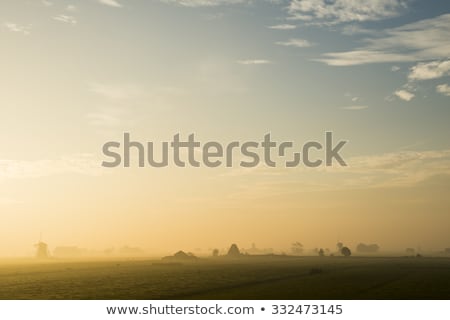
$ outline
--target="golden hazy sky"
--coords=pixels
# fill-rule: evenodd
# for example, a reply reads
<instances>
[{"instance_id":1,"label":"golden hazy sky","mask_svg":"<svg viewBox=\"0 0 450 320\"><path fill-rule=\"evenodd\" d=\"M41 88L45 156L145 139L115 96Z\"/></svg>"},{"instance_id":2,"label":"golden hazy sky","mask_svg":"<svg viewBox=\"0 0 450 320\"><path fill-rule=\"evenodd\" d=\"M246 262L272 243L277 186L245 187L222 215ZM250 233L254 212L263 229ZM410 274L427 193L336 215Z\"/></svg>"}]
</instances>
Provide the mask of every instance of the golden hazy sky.
<instances>
[{"instance_id":1,"label":"golden hazy sky","mask_svg":"<svg viewBox=\"0 0 450 320\"><path fill-rule=\"evenodd\" d=\"M129 0L43 1L7 0L0 3L0 256L30 256L41 233L51 250L57 246L71 245L96 250L135 245L155 254L200 248L206 253L210 248L224 248L233 243L249 248L253 242L260 247L287 251L293 241L301 241L308 248L333 248L338 240L354 247L358 242L377 243L385 250L403 250L406 246L438 251L450 246L450 126L450 81L449 4L420 1L342 1L342 7L320 0L266 1L147 1ZM260 141L268 131L276 141L292 141L298 145L310 140L323 141L325 131L333 131L336 140L349 140L342 153L349 167L289 168L175 168L101 168L103 143L121 140L124 131L139 141L170 141L177 132L185 138L193 132L199 141Z\"/></svg>"}]
</instances>

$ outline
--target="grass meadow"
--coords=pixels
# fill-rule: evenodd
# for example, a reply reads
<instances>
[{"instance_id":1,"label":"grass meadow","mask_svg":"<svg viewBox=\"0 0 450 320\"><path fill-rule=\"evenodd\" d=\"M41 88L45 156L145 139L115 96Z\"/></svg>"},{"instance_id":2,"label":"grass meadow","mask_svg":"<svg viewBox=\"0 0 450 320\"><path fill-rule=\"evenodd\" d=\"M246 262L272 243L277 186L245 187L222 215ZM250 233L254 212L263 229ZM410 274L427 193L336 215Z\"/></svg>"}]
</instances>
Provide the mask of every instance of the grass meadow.
<instances>
[{"instance_id":1,"label":"grass meadow","mask_svg":"<svg viewBox=\"0 0 450 320\"><path fill-rule=\"evenodd\" d=\"M163 263L159 260L129 259L83 261L79 260L50 260L41 262L28 260L5 261L0 264L0 299L450 299L450 259L446 258L340 257L261 257L255 256L236 259L212 258L183 263Z\"/></svg>"}]
</instances>

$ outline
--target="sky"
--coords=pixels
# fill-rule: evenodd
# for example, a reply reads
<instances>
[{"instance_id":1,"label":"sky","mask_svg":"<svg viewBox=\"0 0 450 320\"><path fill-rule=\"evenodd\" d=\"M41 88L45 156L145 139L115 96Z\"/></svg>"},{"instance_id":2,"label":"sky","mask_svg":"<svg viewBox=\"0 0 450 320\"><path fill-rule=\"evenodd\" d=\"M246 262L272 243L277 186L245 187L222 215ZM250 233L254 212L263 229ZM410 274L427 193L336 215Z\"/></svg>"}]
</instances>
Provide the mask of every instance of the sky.
<instances>
[{"instance_id":1,"label":"sky","mask_svg":"<svg viewBox=\"0 0 450 320\"><path fill-rule=\"evenodd\" d=\"M439 251L450 246L450 126L450 4L444 1L396 0L274 0L270 1L222 0L4 0L0 6L0 256L31 256L40 237L53 249L58 246L76 246L100 251L127 245L144 248L148 253L163 254L180 250L208 253L212 248L227 248L232 242L248 248L253 242L259 247L287 251L292 243L299 240L307 248L334 248L337 240L354 248L359 242L379 244L382 250L391 251L411 247ZM348 167L292 168L258 166L254 168L101 168L103 143L121 140L124 131L139 141L170 141L177 132L186 137L193 132L201 141L260 141L268 131L276 141L323 141L325 131L332 131L336 140L348 140L343 152Z\"/></svg>"}]
</instances>

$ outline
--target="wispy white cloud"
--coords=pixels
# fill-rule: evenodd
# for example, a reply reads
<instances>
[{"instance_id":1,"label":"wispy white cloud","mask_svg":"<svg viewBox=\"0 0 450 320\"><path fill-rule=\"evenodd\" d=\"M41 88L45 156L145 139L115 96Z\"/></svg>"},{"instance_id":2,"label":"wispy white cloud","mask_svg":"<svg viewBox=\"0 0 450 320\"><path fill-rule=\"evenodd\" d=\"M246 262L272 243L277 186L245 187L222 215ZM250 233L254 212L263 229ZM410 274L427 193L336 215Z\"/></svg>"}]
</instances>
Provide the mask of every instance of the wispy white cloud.
<instances>
[{"instance_id":1,"label":"wispy white cloud","mask_svg":"<svg viewBox=\"0 0 450 320\"><path fill-rule=\"evenodd\" d=\"M104 5L105 5L118 8L122 7L122 5L119 1L115 0L98 0L98 2Z\"/></svg>"},{"instance_id":2,"label":"wispy white cloud","mask_svg":"<svg viewBox=\"0 0 450 320\"><path fill-rule=\"evenodd\" d=\"M284 46L291 46L301 48L305 48L314 46L315 44L308 41L309 40L296 38L292 38L287 41L284 41L276 42L276 44Z\"/></svg>"},{"instance_id":3,"label":"wispy white cloud","mask_svg":"<svg viewBox=\"0 0 450 320\"><path fill-rule=\"evenodd\" d=\"M419 63L411 68L411 71L407 78L410 80L424 80L435 79L450 75L450 60L446 60L442 61L435 61L423 63Z\"/></svg>"},{"instance_id":4,"label":"wispy white cloud","mask_svg":"<svg viewBox=\"0 0 450 320\"><path fill-rule=\"evenodd\" d=\"M27 26L19 25L14 23L8 22L6 22L3 24L6 29L12 32L22 33L24 35L28 35L30 34L31 26Z\"/></svg>"},{"instance_id":5,"label":"wispy white cloud","mask_svg":"<svg viewBox=\"0 0 450 320\"><path fill-rule=\"evenodd\" d=\"M353 102L355 102L359 100L360 98L357 96L349 92L348 92L344 94L345 97L349 99Z\"/></svg>"},{"instance_id":6,"label":"wispy white cloud","mask_svg":"<svg viewBox=\"0 0 450 320\"><path fill-rule=\"evenodd\" d=\"M226 5L245 3L249 2L249 0L159 0L165 3L179 5L189 7L206 7Z\"/></svg>"},{"instance_id":7,"label":"wispy white cloud","mask_svg":"<svg viewBox=\"0 0 450 320\"><path fill-rule=\"evenodd\" d=\"M435 176L446 174L450 174L450 150L431 150L427 151L401 151L377 155L352 157L348 161L348 170L354 173L362 174L365 176L372 175L377 186L413 185ZM344 171L339 168L335 168L339 171Z\"/></svg>"},{"instance_id":8,"label":"wispy white cloud","mask_svg":"<svg viewBox=\"0 0 450 320\"><path fill-rule=\"evenodd\" d=\"M61 14L52 18L54 19L54 20L74 25L77 24L77 20L72 16L67 15L63 14Z\"/></svg>"},{"instance_id":9,"label":"wispy white cloud","mask_svg":"<svg viewBox=\"0 0 450 320\"><path fill-rule=\"evenodd\" d=\"M276 25L268 26L269 29L282 30L292 30L297 28L297 26L292 24L280 24Z\"/></svg>"},{"instance_id":10,"label":"wispy white cloud","mask_svg":"<svg viewBox=\"0 0 450 320\"><path fill-rule=\"evenodd\" d=\"M338 166L311 168L300 167L295 169L277 168L271 168L260 166L250 169L236 168L221 177L251 176L257 178L270 175L278 177L275 185L267 185L267 192L272 193L273 188L283 187L282 193L286 193L286 184L292 183L292 176L297 174L302 176L302 183L295 182L295 192L308 191L323 191L349 189L361 189L387 187L407 187L416 186L435 177L446 175L450 175L450 149L432 150L423 151L403 150L380 154L346 157L347 167Z\"/></svg>"},{"instance_id":11,"label":"wispy white cloud","mask_svg":"<svg viewBox=\"0 0 450 320\"><path fill-rule=\"evenodd\" d=\"M360 49L362 50L357 50L345 52L340 52L326 53L322 55L326 58L316 59L316 61L323 62L331 66L349 66L367 64L373 63L400 62L413 62L418 60L416 58L407 54L389 53L381 51L369 50L364 50Z\"/></svg>"},{"instance_id":12,"label":"wispy white cloud","mask_svg":"<svg viewBox=\"0 0 450 320\"><path fill-rule=\"evenodd\" d=\"M450 34L450 14L445 14L434 18L423 20L405 25L400 27L389 29L381 32L381 36L365 38L365 46L348 51L324 53L323 58L317 60L333 66L347 66L374 63L399 62L414 62L428 60L447 59L450 55L450 39L448 35Z\"/></svg>"},{"instance_id":13,"label":"wispy white cloud","mask_svg":"<svg viewBox=\"0 0 450 320\"><path fill-rule=\"evenodd\" d=\"M409 101L413 99L415 96L416 95L406 90L401 89L394 92L394 95L398 97L400 99L405 101Z\"/></svg>"},{"instance_id":14,"label":"wispy white cloud","mask_svg":"<svg viewBox=\"0 0 450 320\"><path fill-rule=\"evenodd\" d=\"M450 14L444 14L431 19L427 19L411 23L398 27L381 31L367 38L363 39L365 45L349 51L324 53L321 59L315 59L331 66L350 66L377 63L408 62L416 63L410 70L408 77L408 81L401 90L397 90L387 99L391 101L396 97L405 101L411 101L416 95L410 91L415 91L417 85L414 81L435 79L450 75L450 39L448 36L450 33ZM395 72L400 70L399 66L394 66L390 69Z\"/></svg>"},{"instance_id":15,"label":"wispy white cloud","mask_svg":"<svg viewBox=\"0 0 450 320\"><path fill-rule=\"evenodd\" d=\"M441 84L436 87L436 91L439 93L443 94L447 96L450 96L450 86L447 84Z\"/></svg>"},{"instance_id":16,"label":"wispy white cloud","mask_svg":"<svg viewBox=\"0 0 450 320\"><path fill-rule=\"evenodd\" d=\"M341 108L347 110L352 110L354 111L367 109L369 107L366 105L354 105L350 106L346 106Z\"/></svg>"},{"instance_id":17,"label":"wispy white cloud","mask_svg":"<svg viewBox=\"0 0 450 320\"><path fill-rule=\"evenodd\" d=\"M322 24L331 25L346 22L352 22L373 21L380 20L397 16L404 12L407 7L407 1L403 0L361 0L357 1L351 0L338 0L334 1L322 0L292 0L288 6L288 10L291 19L303 20L315 24Z\"/></svg>"},{"instance_id":18,"label":"wispy white cloud","mask_svg":"<svg viewBox=\"0 0 450 320\"><path fill-rule=\"evenodd\" d=\"M257 65L270 64L271 62L271 61L263 59L249 59L247 60L238 60L237 63L244 65Z\"/></svg>"}]
</instances>

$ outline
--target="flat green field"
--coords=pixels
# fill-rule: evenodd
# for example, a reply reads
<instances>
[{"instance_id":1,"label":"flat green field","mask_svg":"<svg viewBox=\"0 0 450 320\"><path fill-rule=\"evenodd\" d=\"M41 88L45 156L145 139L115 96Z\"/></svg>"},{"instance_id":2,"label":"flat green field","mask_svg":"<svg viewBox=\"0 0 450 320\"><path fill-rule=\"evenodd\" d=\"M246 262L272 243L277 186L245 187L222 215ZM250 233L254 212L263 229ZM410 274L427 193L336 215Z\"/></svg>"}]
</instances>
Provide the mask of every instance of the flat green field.
<instances>
[{"instance_id":1,"label":"flat green field","mask_svg":"<svg viewBox=\"0 0 450 320\"><path fill-rule=\"evenodd\" d=\"M51 260L44 262L20 261L0 263L0 299L450 299L450 258L376 258L352 257L348 258L334 257L246 257L233 260L223 258L205 259L190 263L176 264L162 264L156 260L63 261Z\"/></svg>"}]
</instances>

